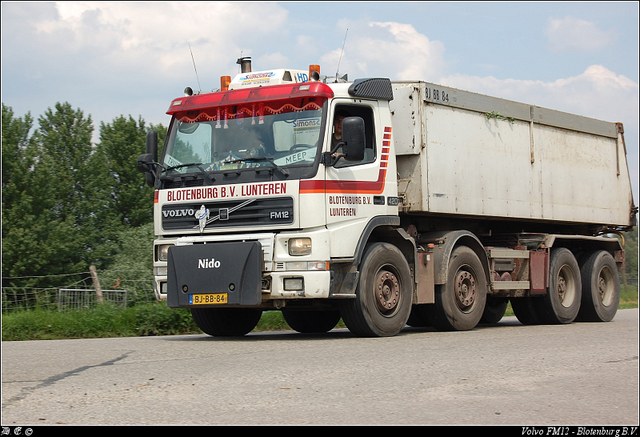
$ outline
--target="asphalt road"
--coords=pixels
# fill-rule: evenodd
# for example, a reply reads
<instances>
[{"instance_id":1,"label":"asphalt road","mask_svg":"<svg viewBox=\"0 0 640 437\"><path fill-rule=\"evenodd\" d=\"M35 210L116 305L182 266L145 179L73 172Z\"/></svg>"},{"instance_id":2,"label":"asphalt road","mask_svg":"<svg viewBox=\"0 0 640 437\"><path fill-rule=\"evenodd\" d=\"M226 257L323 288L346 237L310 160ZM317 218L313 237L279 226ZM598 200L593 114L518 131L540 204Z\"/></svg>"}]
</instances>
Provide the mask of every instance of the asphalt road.
<instances>
[{"instance_id":1,"label":"asphalt road","mask_svg":"<svg viewBox=\"0 0 640 437\"><path fill-rule=\"evenodd\" d=\"M253 333L241 339L219 339L204 335L14 342L2 342L2 425L109 424L115 425L246 424L282 425L287 424L392 424L583 425L638 425L638 309L620 310L611 323L578 323L556 326L523 326L513 317L505 318L498 326L477 328L468 332L438 332L431 329L407 329L394 338L355 338L347 330L335 330L323 335L304 335L291 332Z\"/></svg>"}]
</instances>

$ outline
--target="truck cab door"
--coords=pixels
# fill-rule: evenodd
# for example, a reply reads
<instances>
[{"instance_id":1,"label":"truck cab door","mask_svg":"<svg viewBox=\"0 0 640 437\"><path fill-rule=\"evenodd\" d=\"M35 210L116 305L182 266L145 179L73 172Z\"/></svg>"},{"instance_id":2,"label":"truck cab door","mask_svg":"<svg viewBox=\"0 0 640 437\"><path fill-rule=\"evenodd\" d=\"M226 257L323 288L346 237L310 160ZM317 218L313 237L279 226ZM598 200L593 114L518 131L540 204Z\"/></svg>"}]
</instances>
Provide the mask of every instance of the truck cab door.
<instances>
[{"instance_id":1,"label":"truck cab door","mask_svg":"<svg viewBox=\"0 0 640 437\"><path fill-rule=\"evenodd\" d=\"M365 132L365 151L361 161L348 161L343 158L339 159L332 165L326 165L325 201L326 221L331 237L331 257L353 257L360 236L366 225L373 217L391 214L397 216L397 194L395 168L395 160L393 160L393 171L389 166L391 130L390 119L386 126L382 126L378 101L373 101L344 99L335 101L330 109L329 120L335 121L347 117L360 117L364 120ZM328 129L324 152L330 152L336 143L335 132L340 130L338 125L333 129Z\"/></svg>"}]
</instances>

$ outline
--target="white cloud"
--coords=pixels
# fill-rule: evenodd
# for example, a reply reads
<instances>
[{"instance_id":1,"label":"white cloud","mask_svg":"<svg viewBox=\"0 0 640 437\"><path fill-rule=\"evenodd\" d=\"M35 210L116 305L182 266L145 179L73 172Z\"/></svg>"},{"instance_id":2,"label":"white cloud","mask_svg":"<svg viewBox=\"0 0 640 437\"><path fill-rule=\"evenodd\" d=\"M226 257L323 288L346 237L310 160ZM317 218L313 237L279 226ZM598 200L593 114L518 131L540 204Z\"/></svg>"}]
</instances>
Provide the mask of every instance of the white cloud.
<instances>
[{"instance_id":1,"label":"white cloud","mask_svg":"<svg viewBox=\"0 0 640 437\"><path fill-rule=\"evenodd\" d=\"M617 38L615 30L604 31L600 30L595 23L569 16L561 19L555 18L549 18L545 34L547 36L550 49L557 52L576 51L580 51L584 52L588 51L597 50L614 43Z\"/></svg>"},{"instance_id":2,"label":"white cloud","mask_svg":"<svg viewBox=\"0 0 640 437\"><path fill-rule=\"evenodd\" d=\"M438 41L430 41L428 37L418 32L412 25L392 22L372 22L371 26L386 29L394 37L394 41L374 41L374 45L380 44L376 51L383 56L383 61L390 62L398 67L397 78L401 80L409 80L435 76L441 74L445 66L444 57L444 45Z\"/></svg>"},{"instance_id":3,"label":"white cloud","mask_svg":"<svg viewBox=\"0 0 640 437\"><path fill-rule=\"evenodd\" d=\"M283 34L282 28L287 18L287 11L274 3L180 2L56 2L57 15L33 24L46 43L58 43L56 50L87 52L87 62L101 62L104 68L132 70L159 69L170 75L184 74L185 70L192 68L189 44L191 45L198 68L204 71L212 69L221 62L231 65L244 49L244 55L251 55L251 49L257 37L263 39ZM231 52L235 58L229 58Z\"/></svg>"},{"instance_id":4,"label":"white cloud","mask_svg":"<svg viewBox=\"0 0 640 437\"><path fill-rule=\"evenodd\" d=\"M452 75L441 79L442 84L490 95L531 104L578 114L585 116L611 121L620 121L627 120L631 123L636 123L638 116L638 97L639 87L637 83L622 75L618 75L604 67L600 65L591 65L582 74L572 77L559 79L551 82L529 80L507 79L501 80L491 76L485 77L479 77L464 75Z\"/></svg>"},{"instance_id":5,"label":"white cloud","mask_svg":"<svg viewBox=\"0 0 640 437\"><path fill-rule=\"evenodd\" d=\"M349 78L368 76L373 75L393 78L399 80L422 79L441 75L444 71L446 64L444 60L444 45L439 41L432 41L424 35L419 33L412 25L394 22L347 21L342 19L338 24L339 29L349 29L343 55L340 61L340 74L348 73ZM337 67L343 47L336 47L322 56L321 61L323 65L327 65L331 70L327 75L335 75L333 69Z\"/></svg>"}]
</instances>

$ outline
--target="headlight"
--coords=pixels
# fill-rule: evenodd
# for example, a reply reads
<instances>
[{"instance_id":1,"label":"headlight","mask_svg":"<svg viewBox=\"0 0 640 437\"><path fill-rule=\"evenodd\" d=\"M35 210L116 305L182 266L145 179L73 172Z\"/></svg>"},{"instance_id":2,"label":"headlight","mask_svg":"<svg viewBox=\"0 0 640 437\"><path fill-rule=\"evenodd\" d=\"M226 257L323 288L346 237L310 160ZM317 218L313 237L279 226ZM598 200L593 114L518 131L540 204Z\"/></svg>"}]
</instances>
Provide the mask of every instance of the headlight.
<instances>
[{"instance_id":1,"label":"headlight","mask_svg":"<svg viewBox=\"0 0 640 437\"><path fill-rule=\"evenodd\" d=\"M311 254L311 238L292 238L288 240L288 249L289 255L294 256L300 256L307 255Z\"/></svg>"},{"instance_id":2,"label":"headlight","mask_svg":"<svg viewBox=\"0 0 640 437\"><path fill-rule=\"evenodd\" d=\"M168 257L168 252L169 248L174 245L167 244L169 245L161 245L157 246L157 260L160 261L167 261Z\"/></svg>"}]
</instances>

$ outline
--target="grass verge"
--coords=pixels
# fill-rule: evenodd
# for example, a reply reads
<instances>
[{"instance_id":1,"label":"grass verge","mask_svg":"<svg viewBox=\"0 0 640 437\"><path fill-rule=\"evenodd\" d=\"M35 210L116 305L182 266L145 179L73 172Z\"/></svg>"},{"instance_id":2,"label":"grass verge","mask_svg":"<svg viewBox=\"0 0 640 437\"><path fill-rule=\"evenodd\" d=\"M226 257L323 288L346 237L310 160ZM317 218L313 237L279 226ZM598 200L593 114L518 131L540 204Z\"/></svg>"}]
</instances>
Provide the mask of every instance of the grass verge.
<instances>
[{"instance_id":1,"label":"grass verge","mask_svg":"<svg viewBox=\"0 0 640 437\"><path fill-rule=\"evenodd\" d=\"M2 315L2 341L121 337L188 334L202 333L193 321L189 309L175 309L167 307L166 303L150 303L124 309L105 304L89 310L61 312L40 310L16 312ZM290 329L284 320L280 311L265 311L260 321L254 331L277 331ZM638 308L638 289L634 287L622 287L619 309ZM514 316L509 305L505 316ZM338 327L345 327L341 320Z\"/></svg>"}]
</instances>

